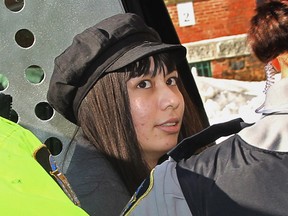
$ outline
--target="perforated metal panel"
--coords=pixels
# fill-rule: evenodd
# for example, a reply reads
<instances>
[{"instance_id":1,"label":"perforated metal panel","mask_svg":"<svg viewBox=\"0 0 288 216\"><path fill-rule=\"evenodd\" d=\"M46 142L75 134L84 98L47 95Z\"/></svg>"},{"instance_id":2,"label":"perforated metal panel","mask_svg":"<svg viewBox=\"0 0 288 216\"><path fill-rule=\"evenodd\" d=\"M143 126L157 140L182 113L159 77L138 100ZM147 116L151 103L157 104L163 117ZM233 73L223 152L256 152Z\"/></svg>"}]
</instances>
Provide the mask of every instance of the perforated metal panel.
<instances>
[{"instance_id":1,"label":"perforated metal panel","mask_svg":"<svg viewBox=\"0 0 288 216\"><path fill-rule=\"evenodd\" d=\"M52 137L58 139L63 145L63 151L55 158L59 161L61 161L63 153L72 136L76 126L70 123L48 106L46 96L50 78L54 67L54 58L62 52L72 42L72 38L77 34L101 20L117 13L125 13L120 0L86 0L80 1L68 0L4 0L0 3L0 82L2 82L2 88L0 85L0 92L13 96L13 108L18 118L18 123L30 130L44 143L48 139Z\"/></svg>"}]
</instances>

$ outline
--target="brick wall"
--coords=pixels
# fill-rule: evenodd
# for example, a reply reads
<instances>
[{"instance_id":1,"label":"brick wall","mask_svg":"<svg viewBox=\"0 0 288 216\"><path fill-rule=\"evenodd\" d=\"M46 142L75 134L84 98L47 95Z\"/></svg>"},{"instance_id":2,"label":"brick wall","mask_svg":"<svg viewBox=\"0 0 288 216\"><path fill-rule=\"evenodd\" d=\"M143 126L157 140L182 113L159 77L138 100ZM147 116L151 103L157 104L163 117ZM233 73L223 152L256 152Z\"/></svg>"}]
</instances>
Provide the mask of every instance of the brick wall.
<instances>
[{"instance_id":1,"label":"brick wall","mask_svg":"<svg viewBox=\"0 0 288 216\"><path fill-rule=\"evenodd\" d=\"M249 55L247 56L243 56L231 58L227 58L214 60L211 61L211 66L212 74L214 78L221 78L238 80L249 81L260 81L265 80L265 74L263 70L264 66L264 64L258 61L255 57Z\"/></svg>"},{"instance_id":2,"label":"brick wall","mask_svg":"<svg viewBox=\"0 0 288 216\"><path fill-rule=\"evenodd\" d=\"M193 2L196 24L192 26L183 27L179 27L178 14L175 0L173 3L166 2L168 11L170 15L180 39L181 43L184 43L202 40L226 36L241 34L246 33L249 27L249 21L254 12L254 9L256 5L256 0L194 0Z\"/></svg>"}]
</instances>

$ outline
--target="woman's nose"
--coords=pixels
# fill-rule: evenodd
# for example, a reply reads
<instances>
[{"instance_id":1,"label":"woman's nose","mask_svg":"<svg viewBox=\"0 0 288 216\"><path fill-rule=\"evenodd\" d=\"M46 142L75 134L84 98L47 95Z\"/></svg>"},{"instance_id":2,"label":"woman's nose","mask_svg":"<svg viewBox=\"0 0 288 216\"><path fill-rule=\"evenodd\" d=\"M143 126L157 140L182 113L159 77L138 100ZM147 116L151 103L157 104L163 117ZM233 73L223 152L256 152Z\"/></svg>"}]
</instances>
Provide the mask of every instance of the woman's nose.
<instances>
[{"instance_id":1,"label":"woman's nose","mask_svg":"<svg viewBox=\"0 0 288 216\"><path fill-rule=\"evenodd\" d=\"M171 87L167 86L160 90L159 91L159 101L161 109L164 110L171 108L172 109L176 109L178 108L180 104L183 99L182 95L178 88L176 87Z\"/></svg>"}]
</instances>

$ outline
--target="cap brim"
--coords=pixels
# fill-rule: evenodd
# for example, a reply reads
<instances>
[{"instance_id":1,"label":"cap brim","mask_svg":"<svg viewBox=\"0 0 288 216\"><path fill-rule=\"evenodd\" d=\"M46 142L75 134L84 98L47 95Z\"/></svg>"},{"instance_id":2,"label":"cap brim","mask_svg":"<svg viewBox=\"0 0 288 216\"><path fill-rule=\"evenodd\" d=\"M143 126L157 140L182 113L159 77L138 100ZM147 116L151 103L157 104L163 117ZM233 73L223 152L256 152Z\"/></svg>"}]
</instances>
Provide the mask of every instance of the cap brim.
<instances>
[{"instance_id":1,"label":"cap brim","mask_svg":"<svg viewBox=\"0 0 288 216\"><path fill-rule=\"evenodd\" d=\"M157 42L151 42L145 41L145 42L133 47L121 55L107 68L106 72L111 72L124 67L128 65L133 62L137 61L145 57L153 55L153 54L166 52L171 54L176 64L180 61L186 58L186 50L183 46L174 44L165 44Z\"/></svg>"}]
</instances>

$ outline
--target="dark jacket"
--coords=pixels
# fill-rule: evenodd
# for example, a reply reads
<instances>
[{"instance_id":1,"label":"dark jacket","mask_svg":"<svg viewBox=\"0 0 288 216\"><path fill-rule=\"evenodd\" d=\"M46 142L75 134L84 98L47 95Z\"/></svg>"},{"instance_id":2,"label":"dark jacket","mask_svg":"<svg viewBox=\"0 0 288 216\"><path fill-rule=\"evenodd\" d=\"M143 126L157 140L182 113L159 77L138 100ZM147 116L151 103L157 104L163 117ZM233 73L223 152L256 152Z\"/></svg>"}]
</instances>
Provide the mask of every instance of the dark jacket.
<instances>
[{"instance_id":1,"label":"dark jacket","mask_svg":"<svg viewBox=\"0 0 288 216\"><path fill-rule=\"evenodd\" d=\"M104 156L97 152L93 145L84 138L80 130L75 140L69 148L69 151L64 162L64 172L79 200L82 208L91 216L97 215L106 216L118 216L125 205L131 197L126 188L123 182Z\"/></svg>"}]
</instances>

